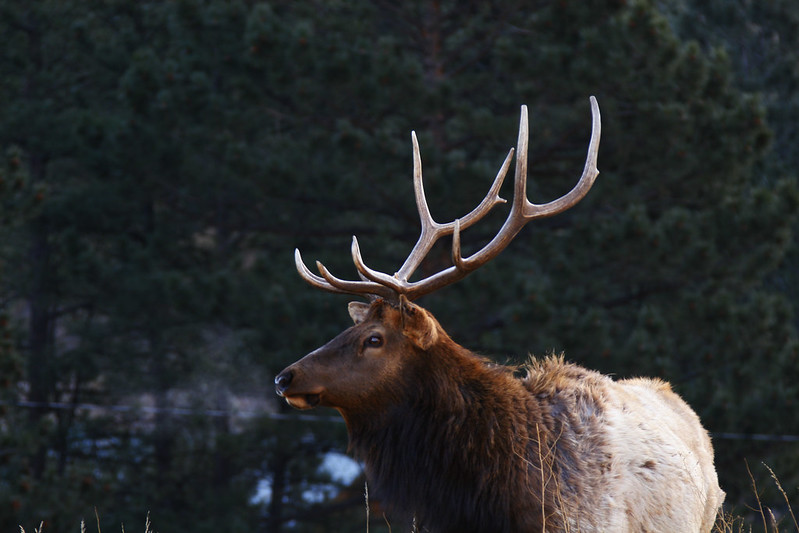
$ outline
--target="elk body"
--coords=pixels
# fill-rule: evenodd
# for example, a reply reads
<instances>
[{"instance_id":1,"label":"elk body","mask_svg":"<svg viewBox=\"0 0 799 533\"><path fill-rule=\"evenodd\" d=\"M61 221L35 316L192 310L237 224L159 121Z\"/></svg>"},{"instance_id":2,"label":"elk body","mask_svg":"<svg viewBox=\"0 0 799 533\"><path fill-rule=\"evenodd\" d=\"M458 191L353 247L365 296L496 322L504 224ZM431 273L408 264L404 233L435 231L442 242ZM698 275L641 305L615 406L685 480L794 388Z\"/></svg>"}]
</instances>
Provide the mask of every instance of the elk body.
<instances>
[{"instance_id":1,"label":"elk body","mask_svg":"<svg viewBox=\"0 0 799 533\"><path fill-rule=\"evenodd\" d=\"M597 178L596 159L600 132L598 107L592 97L593 131L583 176L572 191L556 201L537 206L526 199L527 115L523 106L517 153L514 199L506 223L495 238L470 258L460 256L460 231L483 217L495 205L504 201L497 195L513 154L511 150L484 201L465 218L443 225L432 220L424 196L418 145L414 139L414 181L423 234L402 267L393 277L365 266L356 239L351 252L361 280L342 281L317 262L321 277L311 273L295 252L297 268L307 281L327 291L369 295L372 303L351 302L349 309L354 325L280 373L275 380L277 393L300 410L322 405L336 408L347 423L351 451L364 462L371 488L395 513L415 517L422 531L470 533L562 531L709 532L725 495L718 486L711 443L696 414L663 381L648 379L615 380L554 357L531 361L521 369L497 365L453 342L431 313L410 301L461 278L499 253L528 220L558 213L580 201ZM453 236L453 266L425 279L411 283L410 276L439 237Z\"/></svg>"}]
</instances>

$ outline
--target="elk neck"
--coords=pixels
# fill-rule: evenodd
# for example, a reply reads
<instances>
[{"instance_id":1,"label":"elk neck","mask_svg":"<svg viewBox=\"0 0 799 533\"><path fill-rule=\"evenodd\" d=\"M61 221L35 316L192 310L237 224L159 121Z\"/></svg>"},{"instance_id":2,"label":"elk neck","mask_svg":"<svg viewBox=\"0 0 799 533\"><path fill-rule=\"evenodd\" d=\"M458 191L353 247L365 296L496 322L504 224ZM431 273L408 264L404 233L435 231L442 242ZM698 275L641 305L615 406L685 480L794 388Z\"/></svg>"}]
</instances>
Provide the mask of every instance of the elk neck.
<instances>
[{"instance_id":1,"label":"elk neck","mask_svg":"<svg viewBox=\"0 0 799 533\"><path fill-rule=\"evenodd\" d=\"M511 531L520 528L514 516L530 516L517 508L518 499L509 496L529 489L529 479L538 467L535 455L528 452L538 447L537 425L545 423L540 413L526 411L518 407L530 403L530 394L509 368L494 364L460 346L444 334L428 350L415 352L395 389L403 392L392 403L383 405L380 411L362 412L342 412L348 426L351 451L365 463L367 475L376 495L391 504L393 511L409 516L415 514L421 523L435 531ZM529 462L519 462L515 457L532 457Z\"/></svg>"}]
</instances>

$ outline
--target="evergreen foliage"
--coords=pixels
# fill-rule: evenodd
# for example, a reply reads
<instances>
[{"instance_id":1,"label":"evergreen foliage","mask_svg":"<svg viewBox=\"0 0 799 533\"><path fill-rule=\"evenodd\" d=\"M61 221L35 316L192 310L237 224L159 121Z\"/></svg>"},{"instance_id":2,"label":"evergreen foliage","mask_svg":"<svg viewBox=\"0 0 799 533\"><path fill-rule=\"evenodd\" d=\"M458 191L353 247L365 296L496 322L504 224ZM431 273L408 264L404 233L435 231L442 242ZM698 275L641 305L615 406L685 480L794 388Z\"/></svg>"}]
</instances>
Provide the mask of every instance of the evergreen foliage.
<instances>
[{"instance_id":1,"label":"evergreen foliage","mask_svg":"<svg viewBox=\"0 0 799 533\"><path fill-rule=\"evenodd\" d=\"M731 1L697 1L671 2L666 6L668 15L680 35L696 40L704 48L716 47L725 51L733 72L732 83L743 90L757 94L765 109L765 117L772 134L771 142L765 156L756 161L751 181L779 186L779 180L795 181L799 155L796 149L799 113L797 54L799 50L799 7L795 2L780 0L761 2L735 0ZM781 304L770 304L766 310L773 316L770 320L789 321L796 327L799 316L795 311L795 302L799 301L798 283L799 259L797 255L795 218L793 219L792 242L778 268L766 276L766 285L788 299ZM780 443L770 446L769 455L782 458L783 483L795 486L799 483L799 470L795 444ZM790 378L775 377L777 392L766 393L773 399L782 394L788 402L776 402L771 409L795 411L794 389L786 391ZM770 487L769 473L765 468L756 468L759 486ZM787 420L779 426L781 431L796 435L799 425L795 420ZM766 497L780 497L773 488ZM747 456L747 450L740 450L739 456ZM787 302L792 309L782 309Z\"/></svg>"},{"instance_id":2,"label":"evergreen foliage","mask_svg":"<svg viewBox=\"0 0 799 533\"><path fill-rule=\"evenodd\" d=\"M707 29L734 33L742 47L770 40L744 32L746 16L728 24L719 3L594 0L587 2L270 2L199 0L161 2L9 1L0 5L0 147L6 155L0 176L0 387L5 410L0 416L0 502L0 529L47 522L45 531L70 531L97 507L106 527L138 523L148 510L160 531L363 531L363 501L320 468L327 451L345 451L346 434L340 422L298 420L271 395L273 374L347 325L345 299L308 288L293 271L293 247L342 276L355 276L349 256L350 235L358 235L368 265L388 272L397 269L417 238L418 220L412 194L410 130L419 135L428 198L437 221L462 216L480 201L516 136L519 104L528 104L531 115L529 198L538 204L564 194L579 178L590 131L589 94L596 94L604 117L598 182L584 201L565 215L532 223L500 257L467 279L422 300L458 342L503 360L562 350L570 360L619 376L648 375L669 379L715 433L799 434L799 347L796 336L794 234L799 194L792 168L793 110L796 94L795 48L768 48L774 93L741 70L737 53ZM743 460L767 462L789 487L799 459L795 445L715 439L718 469L730 505L746 501L750 483ZM770 10L741 1L742 14L781 21L780 35L788 35L798 13L790 2L768 2ZM502 210L465 234L467 248L491 239L507 211ZM448 265L447 242L422 265L423 275ZM235 417L236 409L289 416L285 419ZM690 28L692 13L704 13L700 30ZM152 410L118 411L118 405L139 405ZM384 519L372 508L375 531Z\"/></svg>"}]
</instances>

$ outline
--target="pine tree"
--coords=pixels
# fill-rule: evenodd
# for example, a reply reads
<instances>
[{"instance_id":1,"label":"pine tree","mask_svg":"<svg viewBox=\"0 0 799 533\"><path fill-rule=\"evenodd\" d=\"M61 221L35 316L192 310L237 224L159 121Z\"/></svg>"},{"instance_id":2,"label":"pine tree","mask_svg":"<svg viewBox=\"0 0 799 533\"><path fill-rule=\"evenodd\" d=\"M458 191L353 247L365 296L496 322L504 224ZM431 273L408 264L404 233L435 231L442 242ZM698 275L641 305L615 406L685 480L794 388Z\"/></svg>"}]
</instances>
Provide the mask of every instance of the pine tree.
<instances>
[{"instance_id":1,"label":"pine tree","mask_svg":"<svg viewBox=\"0 0 799 533\"><path fill-rule=\"evenodd\" d=\"M764 156L757 161L753 170L754 180L779 186L781 181L795 183L797 179L796 124L799 117L799 72L796 68L799 45L799 6L789 1L752 2L743 0L728 2L675 2L669 6L669 16L680 35L697 41L705 50L714 47L724 50L734 74L730 82L743 90L758 94L765 110L765 117L772 134L770 145ZM762 497L769 502L782 502L782 497L770 478L770 472L751 459L758 456L764 448L768 450L766 457L760 460L770 461L785 486L796 485L797 460L795 446L789 441L772 440L769 444L744 448L738 456L750 456L750 466L760 486L771 490ZM786 328L797 325L797 264L796 228L794 224L790 246L778 269L766 275L766 285L787 298L767 309L769 317ZM796 374L777 372L770 374L769 359L754 357L752 363L754 373L759 370L774 379L775 391L757 393L758 397L771 396L765 403L776 400L770 407L761 405L766 413L776 412L779 418L784 411L774 406L783 406L786 412L794 411L794 402L789 398L796 390L792 382ZM799 435L799 422L790 416L769 427L768 435ZM784 224L774 224L775 232L784 231ZM799 503L799 495L791 495L795 508ZM735 471L741 472L740 461ZM781 308L790 304L790 310Z\"/></svg>"}]
</instances>

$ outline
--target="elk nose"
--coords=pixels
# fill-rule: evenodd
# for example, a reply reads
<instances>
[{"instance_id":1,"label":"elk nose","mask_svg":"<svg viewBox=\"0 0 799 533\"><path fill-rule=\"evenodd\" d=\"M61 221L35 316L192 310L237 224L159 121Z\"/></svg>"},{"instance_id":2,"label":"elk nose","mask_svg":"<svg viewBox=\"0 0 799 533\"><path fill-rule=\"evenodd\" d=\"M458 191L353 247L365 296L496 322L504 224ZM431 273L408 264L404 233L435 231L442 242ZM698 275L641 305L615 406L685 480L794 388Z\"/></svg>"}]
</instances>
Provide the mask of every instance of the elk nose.
<instances>
[{"instance_id":1,"label":"elk nose","mask_svg":"<svg viewBox=\"0 0 799 533\"><path fill-rule=\"evenodd\" d=\"M284 392L290 385L293 378L293 373L289 370L283 370L275 379L275 387L276 391L279 396L283 396Z\"/></svg>"}]
</instances>

